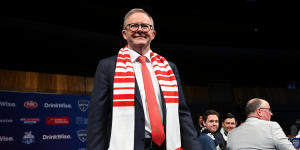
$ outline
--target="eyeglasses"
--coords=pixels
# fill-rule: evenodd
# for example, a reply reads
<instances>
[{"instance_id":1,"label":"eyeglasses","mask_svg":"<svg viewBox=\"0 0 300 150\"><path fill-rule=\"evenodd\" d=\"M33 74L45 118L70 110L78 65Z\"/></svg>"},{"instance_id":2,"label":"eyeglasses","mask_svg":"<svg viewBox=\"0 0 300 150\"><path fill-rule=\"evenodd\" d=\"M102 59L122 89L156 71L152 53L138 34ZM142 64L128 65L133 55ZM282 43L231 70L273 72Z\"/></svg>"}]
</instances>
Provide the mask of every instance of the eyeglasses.
<instances>
[{"instance_id":1,"label":"eyeglasses","mask_svg":"<svg viewBox=\"0 0 300 150\"><path fill-rule=\"evenodd\" d=\"M137 31L139 28L140 26L142 30L144 32L149 32L149 31L154 29L153 26L154 25L146 24L137 24L131 23L133 24L127 24L124 29L127 29L125 28L129 27L129 30L133 32Z\"/></svg>"},{"instance_id":2,"label":"eyeglasses","mask_svg":"<svg viewBox=\"0 0 300 150\"><path fill-rule=\"evenodd\" d=\"M266 108L262 107L258 109L268 109L268 111L272 113L272 112L271 108Z\"/></svg>"}]
</instances>

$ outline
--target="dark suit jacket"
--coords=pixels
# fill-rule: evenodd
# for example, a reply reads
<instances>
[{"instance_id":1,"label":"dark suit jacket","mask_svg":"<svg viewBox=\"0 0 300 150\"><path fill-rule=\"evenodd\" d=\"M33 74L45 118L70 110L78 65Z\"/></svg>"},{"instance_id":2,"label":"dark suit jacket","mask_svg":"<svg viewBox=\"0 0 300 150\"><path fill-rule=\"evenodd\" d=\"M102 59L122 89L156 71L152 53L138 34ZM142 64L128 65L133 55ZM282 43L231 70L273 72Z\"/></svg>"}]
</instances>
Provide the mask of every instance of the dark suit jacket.
<instances>
[{"instance_id":1,"label":"dark suit jacket","mask_svg":"<svg viewBox=\"0 0 300 150\"><path fill-rule=\"evenodd\" d=\"M97 68L94 80L94 88L91 96L91 100L89 109L88 122L87 149L90 150L104 150L108 149L110 137L112 120L112 109L113 87L114 76L117 56L111 56L113 57L106 58L100 61ZM186 104L181 85L178 71L175 64L169 62L169 66L170 65L176 77L178 83L179 95L179 115L181 134L182 147L188 150L200 150L201 148L197 140L197 133L194 128L189 109ZM145 125L145 120L143 108L140 94L137 82L135 85L135 131L134 150L144 150ZM164 100L162 95L162 108L164 117L163 123L165 128L166 108Z\"/></svg>"},{"instance_id":2,"label":"dark suit jacket","mask_svg":"<svg viewBox=\"0 0 300 150\"><path fill-rule=\"evenodd\" d=\"M205 133L200 133L200 136L199 134L198 139L202 146L203 150L216 150L216 147L214 142L211 137L210 137Z\"/></svg>"}]
</instances>

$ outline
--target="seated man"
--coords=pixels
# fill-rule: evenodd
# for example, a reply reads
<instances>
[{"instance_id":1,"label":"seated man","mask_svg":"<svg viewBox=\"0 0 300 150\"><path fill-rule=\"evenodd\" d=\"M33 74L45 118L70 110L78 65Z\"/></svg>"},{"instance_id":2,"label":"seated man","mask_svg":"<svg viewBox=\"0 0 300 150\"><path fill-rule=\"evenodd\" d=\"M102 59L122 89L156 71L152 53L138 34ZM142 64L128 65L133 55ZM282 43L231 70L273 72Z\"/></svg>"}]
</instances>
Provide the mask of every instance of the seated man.
<instances>
[{"instance_id":1,"label":"seated man","mask_svg":"<svg viewBox=\"0 0 300 150\"><path fill-rule=\"evenodd\" d=\"M224 140L227 142L227 136L229 132L230 131L236 127L237 125L237 121L234 115L230 113L227 113L224 117L224 119L222 123L222 127L219 132L222 134Z\"/></svg>"},{"instance_id":2,"label":"seated man","mask_svg":"<svg viewBox=\"0 0 300 150\"><path fill-rule=\"evenodd\" d=\"M288 139L280 126L277 122L270 121L272 114L271 109L269 104L266 100L255 98L248 101L246 106L246 110L247 120L238 127L229 132L228 137L227 144L228 150L247 150L251 149L264 150L268 149L269 150L295 150L292 144Z\"/></svg>"},{"instance_id":3,"label":"seated man","mask_svg":"<svg viewBox=\"0 0 300 150\"><path fill-rule=\"evenodd\" d=\"M207 134L210 138L214 141L216 150L224 150L226 147L224 139L223 139L221 134L218 131L217 133L219 126L219 113L214 110L207 110L203 115L203 122L204 128L203 128L201 133Z\"/></svg>"}]
</instances>

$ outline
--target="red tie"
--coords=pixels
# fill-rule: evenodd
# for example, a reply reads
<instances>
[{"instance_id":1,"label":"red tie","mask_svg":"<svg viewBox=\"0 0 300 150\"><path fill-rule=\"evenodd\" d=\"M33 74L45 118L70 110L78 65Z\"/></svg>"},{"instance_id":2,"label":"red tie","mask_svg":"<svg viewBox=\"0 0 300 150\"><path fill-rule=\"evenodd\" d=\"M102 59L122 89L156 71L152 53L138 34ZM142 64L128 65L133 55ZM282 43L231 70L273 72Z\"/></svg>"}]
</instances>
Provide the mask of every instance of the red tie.
<instances>
[{"instance_id":1,"label":"red tie","mask_svg":"<svg viewBox=\"0 0 300 150\"><path fill-rule=\"evenodd\" d=\"M158 145L159 146L162 144L165 139L164 129L163 126L162 121L159 110L155 94L152 81L151 76L147 68L146 63L146 58L145 56L141 56L138 58L141 63L142 63L142 74L143 78L144 86L146 97L147 106L148 108L150 121L152 133L152 141Z\"/></svg>"}]
</instances>

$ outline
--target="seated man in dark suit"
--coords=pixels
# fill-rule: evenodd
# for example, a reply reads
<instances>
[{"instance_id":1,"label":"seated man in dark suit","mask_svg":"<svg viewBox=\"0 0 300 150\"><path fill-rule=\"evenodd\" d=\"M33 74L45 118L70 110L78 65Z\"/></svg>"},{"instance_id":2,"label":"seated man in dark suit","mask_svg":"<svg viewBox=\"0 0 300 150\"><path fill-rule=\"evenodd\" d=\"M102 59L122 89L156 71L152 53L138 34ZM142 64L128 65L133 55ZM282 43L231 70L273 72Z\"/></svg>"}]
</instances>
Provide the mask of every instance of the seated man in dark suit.
<instances>
[{"instance_id":1,"label":"seated man in dark suit","mask_svg":"<svg viewBox=\"0 0 300 150\"><path fill-rule=\"evenodd\" d=\"M223 150L227 147L226 146L225 142L222 136L218 131L217 133L219 126L219 113L214 110L207 110L203 115L203 121L204 127L201 133L205 133L206 134L213 140L215 144L216 150Z\"/></svg>"}]
</instances>

